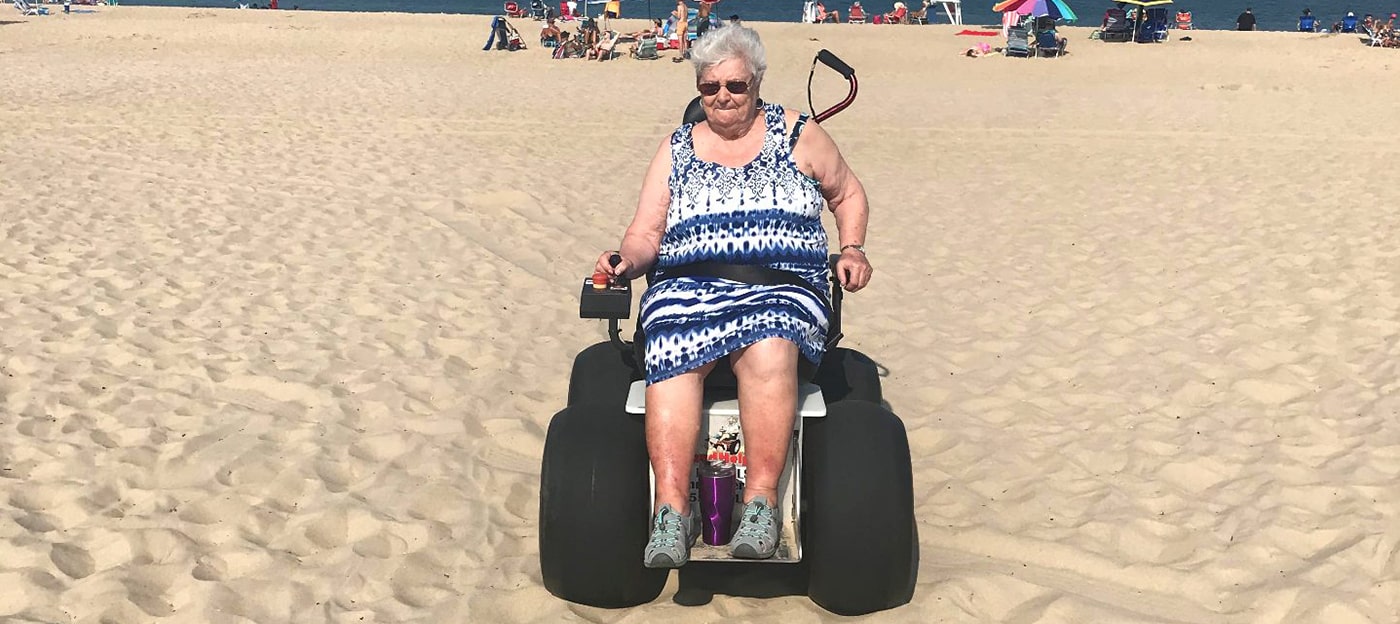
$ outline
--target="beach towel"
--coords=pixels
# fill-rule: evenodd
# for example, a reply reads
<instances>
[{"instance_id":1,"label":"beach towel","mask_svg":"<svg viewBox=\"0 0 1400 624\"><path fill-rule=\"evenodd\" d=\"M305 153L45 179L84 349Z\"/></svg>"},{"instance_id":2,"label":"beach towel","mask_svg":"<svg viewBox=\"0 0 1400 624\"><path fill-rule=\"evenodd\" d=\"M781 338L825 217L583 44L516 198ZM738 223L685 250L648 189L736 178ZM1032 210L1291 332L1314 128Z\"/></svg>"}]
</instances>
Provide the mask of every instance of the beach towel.
<instances>
[{"instance_id":1,"label":"beach towel","mask_svg":"<svg viewBox=\"0 0 1400 624\"><path fill-rule=\"evenodd\" d=\"M977 36L998 36L1001 34L996 31L979 31L966 29L954 34L958 35Z\"/></svg>"}]
</instances>

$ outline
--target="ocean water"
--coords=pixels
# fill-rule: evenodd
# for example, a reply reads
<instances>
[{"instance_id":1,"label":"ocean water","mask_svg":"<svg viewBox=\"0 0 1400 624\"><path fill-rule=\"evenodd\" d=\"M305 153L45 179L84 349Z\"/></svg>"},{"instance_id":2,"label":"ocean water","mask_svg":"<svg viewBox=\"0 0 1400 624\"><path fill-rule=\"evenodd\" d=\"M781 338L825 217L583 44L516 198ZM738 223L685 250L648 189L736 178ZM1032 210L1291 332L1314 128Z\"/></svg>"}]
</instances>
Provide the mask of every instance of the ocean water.
<instances>
[{"instance_id":1,"label":"ocean water","mask_svg":"<svg viewBox=\"0 0 1400 624\"><path fill-rule=\"evenodd\" d=\"M1302 10L1308 7L1324 26L1340 21L1347 11L1354 11L1358 17L1368 13L1388 18L1390 14L1400 10L1400 0L1179 0L1171 9L1191 11L1197 29L1234 29L1235 17L1248 6L1253 8L1260 30L1294 30ZM496 14L501 12L505 0L278 0L282 9L318 10L376 12ZM803 0L721 0L715 11L724 18L734 13L747 20L799 22ZM663 0L622 0L623 18L666 17L675 4ZM994 0L963 2L964 25L1000 24L999 15L991 11ZM1105 9L1112 5L1108 0L1066 0L1082 19L1077 25L1096 26ZM122 0L123 4L142 5L202 7L235 7L238 0ZM894 0L861 0L869 13L891 10ZM840 10L844 16L850 0L829 0L828 7ZM919 0L905 0L914 9L920 5ZM591 15L602 9L600 5L589 6ZM936 22L948 23L940 10ZM246 0L255 4L266 4L268 0ZM529 0L517 0L527 6Z\"/></svg>"}]
</instances>

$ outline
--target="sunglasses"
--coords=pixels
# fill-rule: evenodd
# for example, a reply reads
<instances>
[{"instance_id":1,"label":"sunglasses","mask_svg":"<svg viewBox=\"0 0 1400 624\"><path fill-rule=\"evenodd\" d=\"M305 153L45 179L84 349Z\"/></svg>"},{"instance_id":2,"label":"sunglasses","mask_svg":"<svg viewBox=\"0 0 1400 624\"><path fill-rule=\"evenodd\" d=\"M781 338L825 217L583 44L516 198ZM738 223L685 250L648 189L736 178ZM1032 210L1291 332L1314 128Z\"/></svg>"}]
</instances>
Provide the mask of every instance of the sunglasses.
<instances>
[{"instance_id":1,"label":"sunglasses","mask_svg":"<svg viewBox=\"0 0 1400 624\"><path fill-rule=\"evenodd\" d=\"M723 86L729 93L737 95L746 93L751 85L746 81L730 81L723 83ZM720 91L721 83L715 82L705 82L703 83L698 83L697 87L700 93L705 96L714 96Z\"/></svg>"}]
</instances>

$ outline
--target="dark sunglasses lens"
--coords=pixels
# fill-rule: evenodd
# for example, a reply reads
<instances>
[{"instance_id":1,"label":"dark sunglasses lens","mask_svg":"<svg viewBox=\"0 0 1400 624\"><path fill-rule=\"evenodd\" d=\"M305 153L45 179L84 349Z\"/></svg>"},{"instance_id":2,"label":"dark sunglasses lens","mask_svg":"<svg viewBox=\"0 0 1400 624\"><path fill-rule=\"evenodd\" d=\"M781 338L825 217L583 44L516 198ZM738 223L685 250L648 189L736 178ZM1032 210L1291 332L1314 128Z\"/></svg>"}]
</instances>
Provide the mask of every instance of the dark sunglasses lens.
<instances>
[{"instance_id":1,"label":"dark sunglasses lens","mask_svg":"<svg viewBox=\"0 0 1400 624\"><path fill-rule=\"evenodd\" d=\"M711 83L701 83L698 85L698 89L701 94L707 96L712 96L717 94L722 86L718 83L709 82Z\"/></svg>"},{"instance_id":2,"label":"dark sunglasses lens","mask_svg":"<svg viewBox=\"0 0 1400 624\"><path fill-rule=\"evenodd\" d=\"M747 82L728 82L724 84L728 91L733 94L743 94L747 92L749 85Z\"/></svg>"}]
</instances>

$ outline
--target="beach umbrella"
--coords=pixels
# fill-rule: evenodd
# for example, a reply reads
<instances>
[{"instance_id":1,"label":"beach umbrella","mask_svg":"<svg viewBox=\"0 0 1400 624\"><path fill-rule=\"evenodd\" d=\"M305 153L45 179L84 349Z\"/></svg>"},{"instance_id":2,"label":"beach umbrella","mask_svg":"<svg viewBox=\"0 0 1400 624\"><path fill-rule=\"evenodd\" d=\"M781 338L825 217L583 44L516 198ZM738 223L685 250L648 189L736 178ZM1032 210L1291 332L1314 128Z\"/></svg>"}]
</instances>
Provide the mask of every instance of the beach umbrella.
<instances>
[{"instance_id":1,"label":"beach umbrella","mask_svg":"<svg viewBox=\"0 0 1400 624\"><path fill-rule=\"evenodd\" d=\"M1021 15L1030 15L1036 17L1048 16L1054 19L1072 22L1078 20L1077 16L1064 0L1003 0L992 7L995 12L1009 12Z\"/></svg>"}]
</instances>

